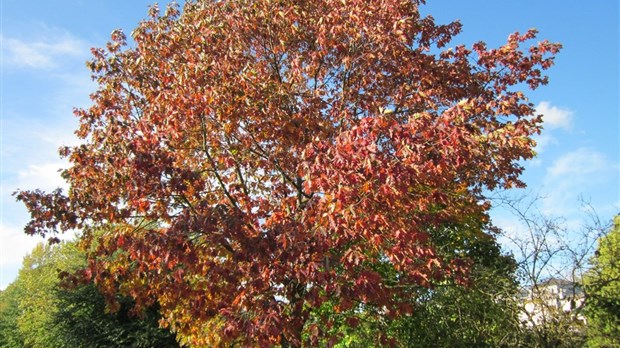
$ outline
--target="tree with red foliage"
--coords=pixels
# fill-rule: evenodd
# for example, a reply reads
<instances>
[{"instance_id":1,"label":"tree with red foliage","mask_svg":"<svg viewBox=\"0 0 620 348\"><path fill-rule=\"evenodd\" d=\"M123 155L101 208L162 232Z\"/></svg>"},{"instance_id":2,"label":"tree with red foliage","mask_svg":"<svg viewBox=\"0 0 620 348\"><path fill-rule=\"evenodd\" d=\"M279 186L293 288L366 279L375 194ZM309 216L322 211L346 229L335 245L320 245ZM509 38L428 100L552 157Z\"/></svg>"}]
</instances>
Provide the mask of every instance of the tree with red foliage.
<instances>
[{"instance_id":1,"label":"tree with red foliage","mask_svg":"<svg viewBox=\"0 0 620 348\"><path fill-rule=\"evenodd\" d=\"M149 17L135 29L131 46L122 32L115 31L106 49L92 49L94 57L88 64L99 87L89 108L76 110L82 145L60 149L72 166L63 173L70 186L69 192L20 191L15 196L26 204L32 216L26 233L54 236L76 228L90 253L90 266L81 273L92 278L112 300L117 292L134 297L138 307L159 303L167 325L171 325L186 342L195 345L240 343L245 344L301 346L303 334L314 343L323 330L307 320L312 310L330 302L341 313L360 305L377 307L388 318L408 313L413 289L447 277L461 281L467 280L468 259L439 257L428 237L437 226L487 218L488 205L482 192L500 187L522 186L519 161L534 157L532 136L541 130L541 119L520 88L536 88L548 82L542 71L551 66L560 45L543 41L523 50L522 42L535 38L536 31L511 34L506 45L491 50L483 43L445 48L462 27L458 22L440 26L418 12L424 0L221 1L187 1L181 9L173 5L162 13L154 6Z\"/></svg>"}]
</instances>

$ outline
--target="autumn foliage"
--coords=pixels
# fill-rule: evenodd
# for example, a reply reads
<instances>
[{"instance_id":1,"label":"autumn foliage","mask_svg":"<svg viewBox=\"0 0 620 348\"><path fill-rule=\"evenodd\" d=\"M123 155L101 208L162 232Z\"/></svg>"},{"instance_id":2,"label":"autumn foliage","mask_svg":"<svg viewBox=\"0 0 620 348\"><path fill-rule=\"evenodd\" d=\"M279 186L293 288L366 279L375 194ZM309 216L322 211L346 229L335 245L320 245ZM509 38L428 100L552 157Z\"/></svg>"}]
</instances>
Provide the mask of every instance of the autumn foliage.
<instances>
[{"instance_id":1,"label":"autumn foliage","mask_svg":"<svg viewBox=\"0 0 620 348\"><path fill-rule=\"evenodd\" d=\"M523 50L522 42L535 38L536 31L510 35L505 46L490 50L484 43L446 48L462 26L457 22L441 26L419 13L422 0L223 1L188 1L181 10L173 5L162 13L154 6L149 17L136 28L129 43L123 33L116 30L106 48L95 49L88 65L98 86L91 108L75 110L83 145L60 149L72 166L63 173L70 186L69 192L18 191L17 198L25 203L33 216L26 232L51 236L72 229L81 230L84 247L90 252L90 264L82 275L92 277L113 303L114 293L133 296L139 308L158 302L165 320L186 343L198 346L232 343L299 346L304 335L311 344L324 334L319 324L308 321L311 311L327 303L343 313L360 305L377 307L387 318L409 313L413 289L448 277L464 282L467 278L468 259L440 257L429 240L430 230L472 219L484 220L489 207L482 193L500 187L521 186L519 161L534 156L532 136L540 131L541 121L520 89L539 87L548 81L541 71L551 66L559 45L543 41Z\"/></svg>"}]
</instances>

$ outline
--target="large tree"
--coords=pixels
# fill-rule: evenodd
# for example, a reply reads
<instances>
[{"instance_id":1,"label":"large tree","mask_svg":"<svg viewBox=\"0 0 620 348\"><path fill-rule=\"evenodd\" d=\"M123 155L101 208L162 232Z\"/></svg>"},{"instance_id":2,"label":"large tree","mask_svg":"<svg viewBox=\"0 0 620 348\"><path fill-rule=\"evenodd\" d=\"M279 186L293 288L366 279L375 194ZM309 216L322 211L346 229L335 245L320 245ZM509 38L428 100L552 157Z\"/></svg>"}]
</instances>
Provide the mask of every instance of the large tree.
<instances>
[{"instance_id":1,"label":"large tree","mask_svg":"<svg viewBox=\"0 0 620 348\"><path fill-rule=\"evenodd\" d=\"M457 21L443 26L420 14L421 0L356 1L340 0L308 1L187 1L181 10L173 5L162 14L154 6L149 17L135 29L129 46L123 33L116 30L106 48L92 50L94 57L88 64L99 87L92 95L92 107L76 110L83 145L60 150L72 164L63 174L70 186L69 193L30 191L16 193L33 215L26 232L47 235L73 229L82 229L84 242L92 244L91 263L83 274L92 276L109 298L118 291L133 297L139 307L158 302L168 323L189 342L198 345L225 343L300 345L303 336L314 343L323 330L307 320L313 310L327 304L343 314L360 305L377 308L377 314L391 317L411 311L410 300L418 287L443 278L465 281L469 262L464 258L442 258L428 239L438 227L471 219L485 219L489 204L484 202L483 190L522 185L520 161L534 156L532 135L540 131L541 121L521 89L536 88L548 81L541 71L551 66L560 45L541 41L524 50L521 43L534 38L536 31L511 34L506 45L489 50L484 43L446 48L462 27ZM89 232L115 226L102 236Z\"/></svg>"}]
</instances>

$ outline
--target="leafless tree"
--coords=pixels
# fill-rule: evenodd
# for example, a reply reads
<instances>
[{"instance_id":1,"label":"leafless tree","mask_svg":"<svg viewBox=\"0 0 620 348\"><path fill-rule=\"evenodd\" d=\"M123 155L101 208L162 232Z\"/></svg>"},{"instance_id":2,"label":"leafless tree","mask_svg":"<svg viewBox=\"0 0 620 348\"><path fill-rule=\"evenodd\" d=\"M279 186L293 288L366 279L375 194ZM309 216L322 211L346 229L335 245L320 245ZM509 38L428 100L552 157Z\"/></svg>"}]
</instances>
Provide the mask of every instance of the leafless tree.
<instances>
[{"instance_id":1,"label":"leafless tree","mask_svg":"<svg viewBox=\"0 0 620 348\"><path fill-rule=\"evenodd\" d=\"M580 198L583 215L579 226L563 217L552 216L544 213L539 208L542 199L539 195L514 197L506 195L494 198L496 204L507 209L515 218L515 225L511 231L504 231L503 236L507 242L505 246L513 255L518 265L517 275L522 287L519 300L521 307L520 319L523 325L524 332L529 338L528 345L543 347L562 347L580 346L584 339L586 321L582 311L587 302L587 295L582 285L583 277L590 267L589 261L596 250L597 240L609 230L610 225L601 221L593 206L584 199Z\"/></svg>"}]
</instances>

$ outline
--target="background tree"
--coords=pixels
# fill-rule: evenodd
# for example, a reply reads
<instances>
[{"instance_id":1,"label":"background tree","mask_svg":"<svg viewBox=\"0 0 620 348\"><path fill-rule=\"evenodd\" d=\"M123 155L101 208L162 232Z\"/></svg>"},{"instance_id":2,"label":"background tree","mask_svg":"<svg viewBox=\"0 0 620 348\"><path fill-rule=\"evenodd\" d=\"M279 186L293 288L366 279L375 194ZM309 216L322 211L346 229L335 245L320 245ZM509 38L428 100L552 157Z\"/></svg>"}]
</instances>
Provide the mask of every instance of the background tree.
<instances>
[{"instance_id":1,"label":"background tree","mask_svg":"<svg viewBox=\"0 0 620 348\"><path fill-rule=\"evenodd\" d=\"M106 305L104 297L93 284L84 284L72 289L59 289L57 294L59 307L52 317L65 347L126 347L143 348L158 347L165 348L180 347L173 334L168 330L159 328L160 315L157 306L150 307L142 313L132 313L133 303L130 298L119 299L120 307L115 313L106 312Z\"/></svg>"},{"instance_id":2,"label":"background tree","mask_svg":"<svg viewBox=\"0 0 620 348\"><path fill-rule=\"evenodd\" d=\"M592 268L586 275L584 281L585 289L588 296L585 311L588 321L588 346L595 347L612 347L620 345L620 215L614 218L614 224L607 234L599 239L597 251L592 260Z\"/></svg>"},{"instance_id":3,"label":"background tree","mask_svg":"<svg viewBox=\"0 0 620 348\"><path fill-rule=\"evenodd\" d=\"M452 281L442 282L429 289L425 289L416 300L413 315L396 321L394 330L398 333L403 347L454 347L458 346L477 347L514 347L519 345L521 331L518 319L518 305L516 300L519 290L516 274L517 264L511 256L504 255L495 238L497 231L484 232L485 223L471 220L466 226L453 226L433 233L439 252L449 255L465 254L472 264L469 282L464 286Z\"/></svg>"},{"instance_id":4,"label":"background tree","mask_svg":"<svg viewBox=\"0 0 620 348\"><path fill-rule=\"evenodd\" d=\"M335 335L341 335L334 347L384 347L388 341L378 340L378 332L388 332L387 338L403 347L454 347L458 346L477 347L516 347L521 341L521 327L518 317L519 311L517 297L519 288L516 277L516 262L512 257L502 254L501 249L494 236L498 232L490 231L490 226L482 221L472 221L458 225L446 226L431 233L432 243L439 254L447 258L459 257L468 259L472 264L468 284L464 285L450 279L434 282L430 288L418 287L415 295L411 299L413 314L387 319L371 310L356 308L357 316L353 322L342 321L332 329ZM327 346L329 342L325 341L322 345Z\"/></svg>"},{"instance_id":5,"label":"background tree","mask_svg":"<svg viewBox=\"0 0 620 348\"><path fill-rule=\"evenodd\" d=\"M609 225L601 221L592 206L582 200L584 215L580 226L575 224L567 225L565 219L544 214L539 209L540 196L524 196L518 197L497 197L496 201L512 212L517 219L513 231L504 233L507 239L506 248L512 252L517 262L517 274L521 288L520 300L521 304L520 319L524 327L522 334L524 345L535 347L580 347L584 345L586 337L586 318L583 311L589 306L590 297L589 292L584 286L584 277L590 269L589 259L593 256L596 249L597 240L609 230Z\"/></svg>"},{"instance_id":6,"label":"background tree","mask_svg":"<svg viewBox=\"0 0 620 348\"><path fill-rule=\"evenodd\" d=\"M24 347L24 340L17 326L17 319L19 316L19 298L23 296L23 295L19 293L20 290L17 281L8 285L5 290L0 291L0 347L5 348L19 348Z\"/></svg>"},{"instance_id":7,"label":"background tree","mask_svg":"<svg viewBox=\"0 0 620 348\"><path fill-rule=\"evenodd\" d=\"M550 67L559 45L543 41L523 49L522 43L535 38L536 31L511 34L504 46L491 50L483 43L445 48L462 27L458 22L438 26L431 17L422 18L418 8L424 1L231 1L186 1L182 12L174 5L161 14L156 8L133 32L133 46L128 48L124 34L116 30L106 49L93 49L94 58L88 64L98 85L91 108L75 111L81 123L76 133L85 143L60 150L72 163L64 175L70 186L69 193L30 191L16 193L32 213L27 233L47 235L77 228L84 230L84 240L97 246L87 271L110 300L116 292L133 297L138 307L159 303L167 321L182 337L199 346L220 338L223 343L300 346L304 332L312 343L323 333L307 321L314 309L330 304L344 314L358 306L381 309L377 314L395 316L408 313L417 289L449 276L459 283L467 279L467 260L441 258L428 239L442 225L457 223L464 218L484 219L489 208L482 191L521 185L519 161L534 156L532 135L540 131L541 119L520 88L527 86L534 89L548 81L541 71ZM112 224L115 230L98 237L89 232ZM142 224L144 219L158 224Z\"/></svg>"},{"instance_id":8,"label":"background tree","mask_svg":"<svg viewBox=\"0 0 620 348\"><path fill-rule=\"evenodd\" d=\"M23 266L16 281L0 294L0 347L31 347L35 348L68 347L178 347L175 336L168 331L158 328L159 314L156 307L151 307L139 317L130 313L134 303L128 298L121 298L119 311L113 314L105 312L105 301L103 296L92 283L80 284L70 288L61 287L60 272L72 272L87 265L85 255L72 241L52 246L40 244L24 259Z\"/></svg>"},{"instance_id":9,"label":"background tree","mask_svg":"<svg viewBox=\"0 0 620 348\"><path fill-rule=\"evenodd\" d=\"M61 335L55 324L53 313L58 309L58 300L55 295L56 286L59 282L57 269L74 270L84 265L84 259L76 257L76 253L59 253L63 246L51 246L40 243L25 257L16 282L19 289L18 305L19 315L15 318L19 334L23 338L24 347L63 347Z\"/></svg>"}]
</instances>

